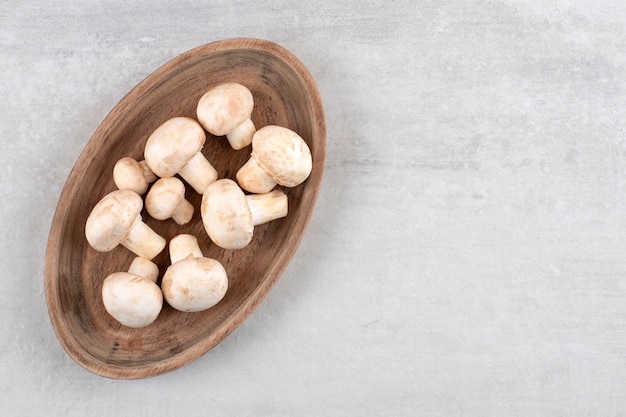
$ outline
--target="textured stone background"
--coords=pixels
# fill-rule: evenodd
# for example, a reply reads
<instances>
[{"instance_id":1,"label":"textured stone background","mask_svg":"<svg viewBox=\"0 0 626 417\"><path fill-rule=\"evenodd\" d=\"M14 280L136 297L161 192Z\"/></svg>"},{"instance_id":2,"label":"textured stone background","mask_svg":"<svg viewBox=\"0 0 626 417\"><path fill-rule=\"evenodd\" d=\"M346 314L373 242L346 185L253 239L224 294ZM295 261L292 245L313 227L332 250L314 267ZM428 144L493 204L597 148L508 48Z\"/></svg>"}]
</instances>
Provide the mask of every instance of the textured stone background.
<instances>
[{"instance_id":1,"label":"textured stone background","mask_svg":"<svg viewBox=\"0 0 626 417\"><path fill-rule=\"evenodd\" d=\"M626 414L626 60L626 5L621 1L341 1L102 1L0 1L0 270L0 415L59 416L352 416L617 416ZM270 296L241 328L201 359L169 374L140 381L115 381L93 375L74 363L60 346L49 322L43 290L43 263L49 227L62 186L82 148L105 115L136 83L174 56L207 42L238 36L265 38L283 45L303 61L318 83L327 114L328 152L324 184L314 216L299 251Z\"/></svg>"}]
</instances>

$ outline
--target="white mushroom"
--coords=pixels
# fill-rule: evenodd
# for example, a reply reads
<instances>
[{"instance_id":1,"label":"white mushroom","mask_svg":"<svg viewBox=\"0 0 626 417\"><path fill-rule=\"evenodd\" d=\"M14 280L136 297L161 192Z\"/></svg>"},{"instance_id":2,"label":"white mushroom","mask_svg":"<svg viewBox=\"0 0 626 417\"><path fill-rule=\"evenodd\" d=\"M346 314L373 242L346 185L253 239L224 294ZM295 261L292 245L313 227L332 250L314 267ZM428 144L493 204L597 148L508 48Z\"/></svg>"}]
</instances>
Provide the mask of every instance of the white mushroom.
<instances>
[{"instance_id":1,"label":"white mushroom","mask_svg":"<svg viewBox=\"0 0 626 417\"><path fill-rule=\"evenodd\" d=\"M254 135L252 143L252 151L250 159L237 171L236 178L242 188L253 193L267 193L277 184L287 187L293 187L305 181L310 174L312 167L312 159L310 149L304 140L296 133L288 128L272 125L268 125L258 130Z\"/></svg>"},{"instance_id":2,"label":"white mushroom","mask_svg":"<svg viewBox=\"0 0 626 417\"><path fill-rule=\"evenodd\" d=\"M212 88L203 95L197 104L197 117L201 125L210 133L216 136L226 136L232 148L238 150L250 145L256 127L250 118L254 104L253 97L249 89L239 83L225 83Z\"/></svg>"},{"instance_id":3,"label":"white mushroom","mask_svg":"<svg viewBox=\"0 0 626 417\"><path fill-rule=\"evenodd\" d=\"M162 279L161 288L166 301L175 309L185 312L195 312L205 310L214 306L224 297L228 287L228 280L226 271L220 262L214 259L204 257L198 244L197 238L193 235L181 234L172 239L169 246L171 262Z\"/></svg>"},{"instance_id":4,"label":"white mushroom","mask_svg":"<svg viewBox=\"0 0 626 417\"><path fill-rule=\"evenodd\" d=\"M185 187L181 180L175 177L170 177L166 178L161 178L154 183L145 198L145 206L148 213L154 218L158 220L165 220L171 218L179 225L183 225L189 222L193 216L194 208L192 204L185 198Z\"/></svg>"},{"instance_id":5,"label":"white mushroom","mask_svg":"<svg viewBox=\"0 0 626 417\"><path fill-rule=\"evenodd\" d=\"M193 187L196 192L202 194L208 185L217 179L217 171L204 156L201 151L206 139L206 133L197 121L186 117L175 117L166 121L155 130L147 140L144 153L145 160L151 170L159 177L171 177L178 173L183 179Z\"/></svg>"},{"instance_id":6,"label":"white mushroom","mask_svg":"<svg viewBox=\"0 0 626 417\"><path fill-rule=\"evenodd\" d=\"M288 212L288 200L286 194L279 190L275 190L269 193L250 195L245 195L237 183L229 179L220 179L209 186L203 195L201 206L201 215L206 232L215 244L225 249L240 249L246 246L252 239L254 226L268 222L286 216Z\"/></svg>"},{"instance_id":7,"label":"white mushroom","mask_svg":"<svg viewBox=\"0 0 626 417\"><path fill-rule=\"evenodd\" d=\"M154 322L162 309L163 297L161 290L156 283L158 276L158 268L153 262L136 256L127 272L115 272L105 278L102 288L102 298L105 309L111 316L123 325L133 328L139 328L144 327Z\"/></svg>"},{"instance_id":8,"label":"white mushroom","mask_svg":"<svg viewBox=\"0 0 626 417\"><path fill-rule=\"evenodd\" d=\"M164 249L166 242L164 238L159 235L143 222L140 213L143 207L142 198L135 192L128 190L116 190L106 195L95 205L87 219L85 227L85 235L89 244L96 250L102 252L108 252L120 244L139 256L149 260L153 259Z\"/></svg>"},{"instance_id":9,"label":"white mushroom","mask_svg":"<svg viewBox=\"0 0 626 417\"><path fill-rule=\"evenodd\" d=\"M124 157L117 161L113 170L113 176L114 182L119 189L126 189L131 190L142 196L148 190L148 185L156 180L156 177L152 171L144 160L138 162L134 159L129 157Z\"/></svg>"}]
</instances>

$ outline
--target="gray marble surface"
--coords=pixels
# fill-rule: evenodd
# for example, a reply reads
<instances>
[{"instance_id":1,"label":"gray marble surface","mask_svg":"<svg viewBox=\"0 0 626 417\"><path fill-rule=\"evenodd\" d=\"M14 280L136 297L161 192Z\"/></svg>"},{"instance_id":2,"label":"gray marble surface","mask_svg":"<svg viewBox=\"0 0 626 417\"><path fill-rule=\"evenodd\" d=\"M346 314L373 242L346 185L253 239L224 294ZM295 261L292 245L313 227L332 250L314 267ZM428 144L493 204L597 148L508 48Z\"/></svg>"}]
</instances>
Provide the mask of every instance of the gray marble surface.
<instances>
[{"instance_id":1,"label":"gray marble surface","mask_svg":"<svg viewBox=\"0 0 626 417\"><path fill-rule=\"evenodd\" d=\"M272 1L13 1L0 0L0 213L0 315L0 415L11 416L413 416L626 416L626 5L621 1L343 1L288 2ZM327 115L328 153L323 186L312 222L294 259L263 305L229 338L195 362L165 375L138 381L118 381L95 376L74 363L58 343L49 321L43 289L43 264L49 228L62 186L82 148L105 115L134 85L171 58L194 47L220 39L243 36L269 39L287 48L302 60L318 83Z\"/></svg>"}]
</instances>

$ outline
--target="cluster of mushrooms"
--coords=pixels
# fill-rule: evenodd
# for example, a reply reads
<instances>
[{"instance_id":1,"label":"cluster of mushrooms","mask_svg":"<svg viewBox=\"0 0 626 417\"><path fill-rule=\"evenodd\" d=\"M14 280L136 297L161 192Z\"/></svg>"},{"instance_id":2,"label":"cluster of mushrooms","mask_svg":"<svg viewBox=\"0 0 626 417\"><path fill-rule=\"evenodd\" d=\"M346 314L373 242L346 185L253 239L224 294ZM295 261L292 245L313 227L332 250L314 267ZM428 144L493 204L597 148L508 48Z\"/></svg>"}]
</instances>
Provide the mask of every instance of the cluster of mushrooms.
<instances>
[{"instance_id":1,"label":"cluster of mushrooms","mask_svg":"<svg viewBox=\"0 0 626 417\"><path fill-rule=\"evenodd\" d=\"M307 180L312 168L311 152L305 141L295 132L285 127L269 125L257 130L251 119L254 102L250 90L239 83L225 83L212 88L203 95L197 104L197 120L187 117L176 117L169 119L152 132L145 145L144 160L138 161L129 157L122 158L114 165L113 178L118 189L106 195L93 208L86 222L85 233L88 242L96 251L107 252L121 244L136 255L127 272L116 272L107 276L102 285L102 299L106 311L121 324L135 328L145 327L155 321L161 311L164 299L172 308L186 312L201 311L212 307L222 300L228 288L227 272L219 261L204 256L194 235L180 234L169 240L170 263L158 286L159 269L152 260L165 248L167 241L142 221L141 212L144 207L150 216L158 220L171 219L180 225L189 223L195 208L185 197L185 184L177 175L202 196L200 211L204 227L211 240L221 248L234 250L243 248L251 241L254 226L287 216L288 203L286 194L274 186L293 187ZM251 158L236 172L236 181L226 178L218 179L218 173L201 151L206 139L206 131L215 136L225 136L235 151L252 145Z\"/></svg>"}]
</instances>

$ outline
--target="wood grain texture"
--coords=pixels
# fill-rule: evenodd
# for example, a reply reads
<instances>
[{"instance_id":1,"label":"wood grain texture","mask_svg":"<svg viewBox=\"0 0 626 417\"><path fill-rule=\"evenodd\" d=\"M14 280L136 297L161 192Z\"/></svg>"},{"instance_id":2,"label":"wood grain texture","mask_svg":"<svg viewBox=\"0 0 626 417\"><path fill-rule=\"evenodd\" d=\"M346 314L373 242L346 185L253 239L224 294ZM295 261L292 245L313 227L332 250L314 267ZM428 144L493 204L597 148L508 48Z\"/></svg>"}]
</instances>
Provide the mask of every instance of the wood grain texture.
<instances>
[{"instance_id":1,"label":"wood grain texture","mask_svg":"<svg viewBox=\"0 0 626 417\"><path fill-rule=\"evenodd\" d=\"M309 222L320 187L324 165L326 141L325 120L321 100L313 79L300 61L288 51L276 44L259 39L231 39L204 45L174 58L141 82L113 108L95 132L78 159L63 189L54 217L49 237L45 263L45 292L50 317L59 341L70 356L86 369L103 376L122 379L144 378L173 370L201 356L225 338L251 314L272 288L294 254ZM115 189L112 172L115 162L126 155L141 160L144 146L151 132L163 122L174 116L195 117L196 104L203 93L211 87L224 82L237 82L249 87L256 102L252 118L257 128L270 124L285 126L299 133L310 147L313 158L313 172L306 182L297 187L283 189L289 196L289 214L286 218L256 227L251 244L239 251L224 250L211 243L202 225L199 210L201 196L187 186L186 197L196 208L192 221L183 227L171 220L157 221L142 213L145 222L168 240L181 232L196 235L205 256L217 259L224 265L229 277L229 289L225 297L216 307L200 313L182 313L166 305L154 324L142 329L131 329L121 325L105 312L101 299L101 283L109 273L127 270L134 255L121 246L107 253L96 252L88 244L84 235L85 221L94 205L107 193ZM225 139L208 134L203 153L219 172L219 178L234 178L237 170L249 157L251 147L238 151L232 150ZM162 275L169 264L167 248L154 259Z\"/></svg>"}]
</instances>

